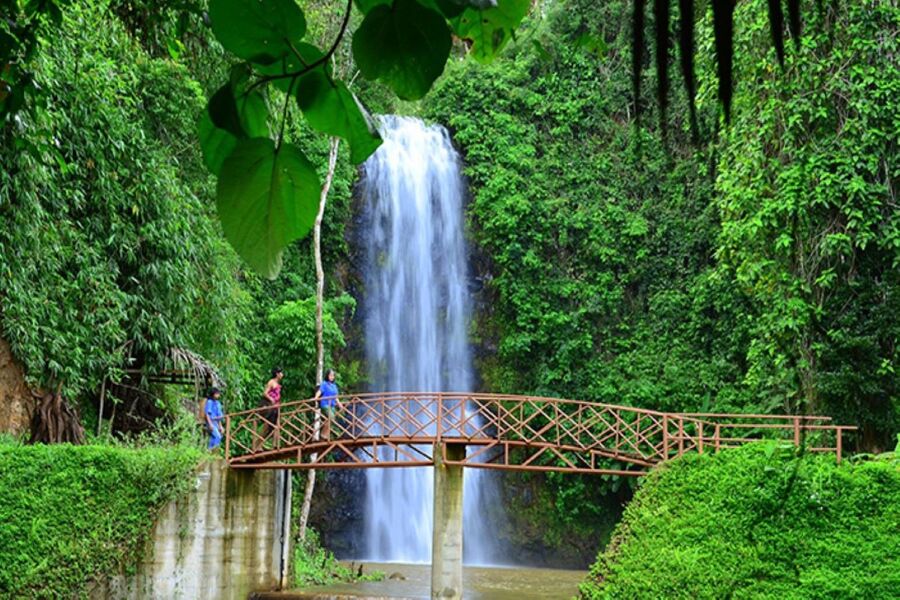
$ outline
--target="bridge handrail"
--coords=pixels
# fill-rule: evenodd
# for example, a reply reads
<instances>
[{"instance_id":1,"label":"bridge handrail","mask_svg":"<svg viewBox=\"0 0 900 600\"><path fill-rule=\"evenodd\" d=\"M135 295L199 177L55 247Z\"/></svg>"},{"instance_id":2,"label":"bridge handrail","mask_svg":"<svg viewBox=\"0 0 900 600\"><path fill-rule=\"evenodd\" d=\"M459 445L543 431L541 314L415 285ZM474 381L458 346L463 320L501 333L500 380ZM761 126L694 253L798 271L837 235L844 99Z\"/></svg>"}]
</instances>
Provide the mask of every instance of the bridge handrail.
<instances>
[{"instance_id":1,"label":"bridge handrail","mask_svg":"<svg viewBox=\"0 0 900 600\"><path fill-rule=\"evenodd\" d=\"M607 472L595 464L599 456L645 467L689 451L716 451L755 440L767 430L793 430L794 445L803 444L804 432L822 432L826 437L815 435L807 445L811 451L836 451L840 461L842 433L857 427L828 424L829 418L809 415L765 415L745 413L678 413L590 401L538 396L450 391L446 392L373 392L340 395L336 398L352 408L330 426L343 441L335 442L333 437L320 441L320 409L315 397L280 403L273 418L271 404L226 414L225 452L230 463L248 465L248 460L265 460L268 468L276 468L270 459L296 452L296 462L308 468L317 461L317 453L339 450L349 456L371 446L370 459L387 466L424 464L420 449L405 453L407 459L384 462L375 457L374 448L380 445L402 453L397 444L413 448L416 444L461 443L483 447L472 456L503 448L505 465L466 465L502 468L519 468L509 462L511 449L524 447L534 455L518 467L547 470L534 459L545 452L581 472ZM578 466L565 455L571 452L584 454L580 459L590 466ZM832 432L835 446L827 446ZM304 452L312 461L303 463Z\"/></svg>"},{"instance_id":2,"label":"bridge handrail","mask_svg":"<svg viewBox=\"0 0 900 600\"><path fill-rule=\"evenodd\" d=\"M697 414L667 412L637 407L604 403L594 401L547 397L534 395L525 395L461 392L368 392L356 394L341 394L335 397L339 400L347 400L377 398L440 398L447 397L453 399L462 397L481 400L537 401L575 405L583 405L606 408L656 416L660 417L667 416L684 417L693 421L699 421L703 415ZM263 405L258 407L230 413L226 416L235 417L258 412L271 410L273 405ZM283 408L300 405L315 401L314 397L287 402L283 402L278 405ZM784 418L792 418L790 415Z\"/></svg>"},{"instance_id":3,"label":"bridge handrail","mask_svg":"<svg viewBox=\"0 0 900 600\"><path fill-rule=\"evenodd\" d=\"M738 429L787 429L795 427L794 421L832 421L831 417L814 415L790 415L747 413L708 413L672 412L592 401L549 397L537 395L524 395L452 391L448 392L429 392L405 391L403 392L372 392L349 394L341 394L335 397L339 400L351 402L355 400L381 399L414 399L433 398L438 401L447 398L454 399L462 397L473 400L528 402L534 401L617 410L663 418L684 419L685 422L707 425L714 428L717 426ZM771 421L786 421L783 425L760 423L719 423L710 419L751 419ZM272 410L273 405L262 405L257 407L227 414L226 417L235 417ZM316 398L306 398L278 404L282 409L316 402ZM804 423L802 428L806 430L827 430L839 427L835 425L814 426ZM854 432L858 427L841 425L841 429Z\"/></svg>"}]
</instances>

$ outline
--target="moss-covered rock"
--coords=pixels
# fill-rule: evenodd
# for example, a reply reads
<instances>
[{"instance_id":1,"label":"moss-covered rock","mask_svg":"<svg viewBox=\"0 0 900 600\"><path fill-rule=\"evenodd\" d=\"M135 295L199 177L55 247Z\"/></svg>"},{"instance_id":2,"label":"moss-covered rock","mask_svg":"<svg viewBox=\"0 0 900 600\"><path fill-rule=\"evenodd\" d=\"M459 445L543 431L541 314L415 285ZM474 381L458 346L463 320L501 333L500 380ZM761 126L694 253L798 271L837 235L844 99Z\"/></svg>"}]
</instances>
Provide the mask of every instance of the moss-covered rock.
<instances>
[{"instance_id":1,"label":"moss-covered rock","mask_svg":"<svg viewBox=\"0 0 900 600\"><path fill-rule=\"evenodd\" d=\"M877 460L837 465L833 456L798 454L794 447L763 443L711 455L684 457L651 472L630 503L609 547L600 556L580 589L584 598L838 598L881 599L896 598L900 585L900 460L889 454Z\"/></svg>"}]
</instances>

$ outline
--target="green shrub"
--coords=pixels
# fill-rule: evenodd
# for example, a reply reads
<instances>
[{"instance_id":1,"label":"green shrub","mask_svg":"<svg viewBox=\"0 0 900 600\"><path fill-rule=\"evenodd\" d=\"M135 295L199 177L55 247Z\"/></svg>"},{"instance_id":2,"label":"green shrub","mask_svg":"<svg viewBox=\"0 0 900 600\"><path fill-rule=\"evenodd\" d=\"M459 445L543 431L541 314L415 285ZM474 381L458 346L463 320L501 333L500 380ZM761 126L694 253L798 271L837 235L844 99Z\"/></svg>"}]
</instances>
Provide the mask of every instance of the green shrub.
<instances>
[{"instance_id":1,"label":"green shrub","mask_svg":"<svg viewBox=\"0 0 900 600\"><path fill-rule=\"evenodd\" d=\"M581 588L583 598L857 598L864 599L895 598L900 586L900 464L893 456L856 464L836 465L833 456L798 455L794 448L762 442L716 455L687 456L649 474L630 504L610 545L599 557Z\"/></svg>"},{"instance_id":2,"label":"green shrub","mask_svg":"<svg viewBox=\"0 0 900 600\"><path fill-rule=\"evenodd\" d=\"M185 447L128 449L105 446L28 446L5 443L0 446L0 598L37 598L87 597L91 582L115 573L140 553L151 531L156 514L163 505L184 490L201 455L199 450Z\"/></svg>"},{"instance_id":3,"label":"green shrub","mask_svg":"<svg viewBox=\"0 0 900 600\"><path fill-rule=\"evenodd\" d=\"M378 581L384 579L384 572L378 571L359 575L348 567L337 560L331 552L321 546L317 533L311 529L307 529L306 539L296 543L294 549L294 584L300 586L321 585L338 582L355 581Z\"/></svg>"}]
</instances>

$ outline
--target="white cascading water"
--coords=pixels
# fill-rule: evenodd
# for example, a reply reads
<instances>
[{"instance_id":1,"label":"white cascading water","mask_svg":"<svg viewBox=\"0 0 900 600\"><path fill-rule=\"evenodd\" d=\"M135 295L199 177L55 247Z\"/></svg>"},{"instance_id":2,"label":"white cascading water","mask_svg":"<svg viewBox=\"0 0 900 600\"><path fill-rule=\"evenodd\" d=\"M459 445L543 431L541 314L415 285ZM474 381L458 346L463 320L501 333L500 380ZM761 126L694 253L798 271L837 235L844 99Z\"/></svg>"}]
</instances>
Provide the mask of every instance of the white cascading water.
<instances>
[{"instance_id":1,"label":"white cascading water","mask_svg":"<svg viewBox=\"0 0 900 600\"><path fill-rule=\"evenodd\" d=\"M465 189L458 156L445 129L408 117L386 116L381 118L382 147L365 163L362 185L365 208L360 238L365 249L365 330L371 391L470 391L473 384L472 360L467 335L470 314L463 206ZM372 561L426 563L431 561L433 474L432 468L366 469L365 558ZM467 564L497 564L499 559L495 533L483 520L490 511L487 502L496 500L496 486L487 473L467 468L464 473L464 553Z\"/></svg>"}]
</instances>

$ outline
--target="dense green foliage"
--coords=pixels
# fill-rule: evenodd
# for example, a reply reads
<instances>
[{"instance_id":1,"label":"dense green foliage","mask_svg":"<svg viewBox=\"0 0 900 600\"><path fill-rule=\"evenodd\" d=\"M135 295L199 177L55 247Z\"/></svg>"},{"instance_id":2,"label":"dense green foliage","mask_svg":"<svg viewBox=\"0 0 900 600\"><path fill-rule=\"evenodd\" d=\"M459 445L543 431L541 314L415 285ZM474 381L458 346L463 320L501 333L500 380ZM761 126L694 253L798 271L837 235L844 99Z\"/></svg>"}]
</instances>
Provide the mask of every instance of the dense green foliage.
<instances>
[{"instance_id":1,"label":"dense green foliage","mask_svg":"<svg viewBox=\"0 0 900 600\"><path fill-rule=\"evenodd\" d=\"M228 71L222 52L198 19L183 24L176 13L161 12L149 18L138 3L98 0L69 6L62 21L61 40L44 40L33 66L44 100L0 133L0 273L0 335L8 340L33 384L52 387L61 384L66 397L96 398L105 375L118 381L121 369L130 365L152 370L163 367L167 348L189 348L212 363L226 382L226 405L234 409L253 405L274 363L299 366L299 355L288 361L276 341L285 339L276 312L286 302L307 301L314 295L314 274L310 239L295 244L286 250L283 277L271 283L248 271L221 234L213 201L215 182L204 166L197 139L197 121L214 74ZM350 190L355 174L343 147L321 232L324 266L331 275L346 258L345 226L349 222ZM328 146L296 118L291 118L284 135L322 165ZM293 395L305 397L315 381L308 371L289 383ZM292 327L313 330L313 311L307 310L295 318ZM342 283L328 278L327 296L340 295ZM326 358L333 366L341 343Z\"/></svg>"},{"instance_id":2,"label":"dense green foliage","mask_svg":"<svg viewBox=\"0 0 900 600\"><path fill-rule=\"evenodd\" d=\"M313 396L314 390L302 387L315 379L316 364L315 297L300 301L286 302L271 312L268 318L272 335L269 350L272 364L277 365L286 370L284 385L291 387L297 398L308 398ZM356 301L345 295L326 302L323 308L323 340L326 356L334 355L335 351L344 347L346 343L335 316L343 318L343 310L352 311ZM345 374L345 381L355 379L355 374Z\"/></svg>"},{"instance_id":3,"label":"dense green foliage","mask_svg":"<svg viewBox=\"0 0 900 600\"><path fill-rule=\"evenodd\" d=\"M235 282L236 257L220 236L205 198L211 187L193 143L195 116L202 106L202 91L181 65L148 57L117 21L106 16L103 2L74 5L65 15L63 37L42 51L36 74L46 94L46 104L29 119L22 118L15 140L4 134L0 158L4 166L0 178L0 291L3 300L2 332L34 381L45 384L63 383L68 395L98 389L102 377L125 365L126 355L138 362L157 364L170 346L190 347L229 371L240 365L236 335L247 299Z\"/></svg>"},{"instance_id":4,"label":"dense green foliage","mask_svg":"<svg viewBox=\"0 0 900 600\"><path fill-rule=\"evenodd\" d=\"M749 50L739 55L736 69L745 84L737 90L733 126L723 133L715 200L722 223L717 241L718 275L746 294L752 303L746 314L752 315L745 381L757 403L767 410L808 410L824 412L863 426L866 446L883 448L900 426L900 393L897 383L900 294L900 217L896 196L900 164L897 139L900 122L897 27L900 22L900 8L893 2L843 3L824 14L812 10L801 51L787 56L785 73L780 73L764 50L767 31L762 20L753 18L754 2L740 7L736 17L743 25L737 36Z\"/></svg>"},{"instance_id":5,"label":"dense green foliage","mask_svg":"<svg viewBox=\"0 0 900 600\"><path fill-rule=\"evenodd\" d=\"M0 542L0 597L79 598L88 596L92 582L117 573L142 552L159 508L184 490L200 457L199 451L190 447L129 449L105 446L28 446L0 443Z\"/></svg>"},{"instance_id":6,"label":"dense green foliage","mask_svg":"<svg viewBox=\"0 0 900 600\"><path fill-rule=\"evenodd\" d=\"M631 93L632 62L642 63L644 90L659 81L648 52L631 61L630 1L565 0L541 3L513 42L511 33L530 3L511 0L509 15L442 0L396 0L397 15L379 0L359 0L350 21L359 41L344 37L331 60L299 75L300 59L271 30L310 42L295 49L307 63L325 55L342 21L344 8L326 0L303 2L304 25L214 17L216 38L199 17L161 10L147 0L89 0L68 5L58 30L40 39L30 67L42 91L31 108L0 129L0 331L37 385L62 385L65 395L93 401L105 375L116 379L127 358L153 371L171 346L187 347L210 360L226 379L225 404L229 410L254 406L272 366L287 368L285 400L308 396L314 384L312 240L291 241L308 230L327 155L327 134L344 138L322 231L326 283L326 366L338 366L342 390L358 384L360 346L348 326L354 308L346 293L360 291L347 241L352 232L354 167L378 145L368 117L352 94L383 111L393 110L393 96L420 97L450 61L424 105L403 105L449 126L464 155L472 193L468 215L477 277L486 284L475 327L482 390L581 398L676 411L828 412L844 423L863 424L862 447L883 449L900 426L900 401L896 384L898 323L897 134L900 124L896 30L900 15L894 2L804 3L807 24L800 48L786 52L783 71L771 49L764 0L741 2L735 15L737 43L732 124L723 128L718 113L712 30L706 3L698 3L698 115L705 142L692 145L681 85L672 85L666 138L658 128L654 102L644 101L641 125L635 125ZM547 494L534 504L548 521L547 543L559 543L572 528L605 530L606 503L627 497L624 480L547 475ZM207 170L217 173L223 224L251 250L249 266L281 276L270 282L255 274L229 246L216 215L216 182ZM471 55L500 58L487 66L461 60L443 44L451 30L474 41ZM420 33L379 39L378 20ZM267 209L266 219L244 219L244 197ZM413 77L402 64L413 55L422 59L423 72ZM354 77L353 52L361 69L391 90ZM276 170L287 161L307 175L302 181ZM280 55L274 63L256 51L268 41ZM433 48L422 42L433 33L442 42ZM233 68L234 55L255 64ZM253 79L268 77L271 85L253 87ZM397 50L374 57L375 46ZM302 211L303 228L289 216Z\"/></svg>"},{"instance_id":7,"label":"dense green foliage","mask_svg":"<svg viewBox=\"0 0 900 600\"><path fill-rule=\"evenodd\" d=\"M742 375L734 358L741 330L730 318L729 299L707 275L717 228L707 154L687 145L680 120L673 123L674 148L670 152L646 129L636 129L628 113L629 79L627 2L593 3L575 1L562 6L532 31L533 45L524 43L505 61L476 70L457 64L429 103L429 114L450 126L465 156L474 195L469 211L490 278L491 311L482 316L480 332L487 344L496 344L497 352L481 368L488 389L591 399L678 410L708 408L714 400L726 408ZM576 41L594 39L607 49L603 62L596 62L596 45L577 45Z\"/></svg>"},{"instance_id":8,"label":"dense green foliage","mask_svg":"<svg viewBox=\"0 0 900 600\"><path fill-rule=\"evenodd\" d=\"M648 117L636 128L629 110L628 2L571 2L552 7L546 21L530 23L527 37L501 61L479 68L456 62L427 102L427 114L450 127L465 156L473 194L469 211L489 299L477 331L487 352L481 369L486 389L574 397L669 410L816 411L864 425L864 446L881 448L898 428L900 409L894 376L897 359L896 201L898 104L887 100L897 94L895 37L885 35L900 17L893 3L829 7L821 14L809 3L811 26L799 52L789 52L782 72L770 48L763 1L744 3L736 15L739 54L733 123L719 138L697 148L688 142L683 98L674 96L667 145ZM700 124L707 131L716 124L714 64L698 63ZM714 44L711 29L697 31L700 50ZM650 68L644 80L652 85L657 74Z\"/></svg>"},{"instance_id":9,"label":"dense green foliage","mask_svg":"<svg viewBox=\"0 0 900 600\"><path fill-rule=\"evenodd\" d=\"M794 448L762 443L713 455L687 456L649 474L629 506L608 549L600 555L581 591L584 598L778 598L782 599L825 598L890 599L900 588L900 463L896 456L868 462L838 465L828 456L798 456Z\"/></svg>"}]
</instances>

